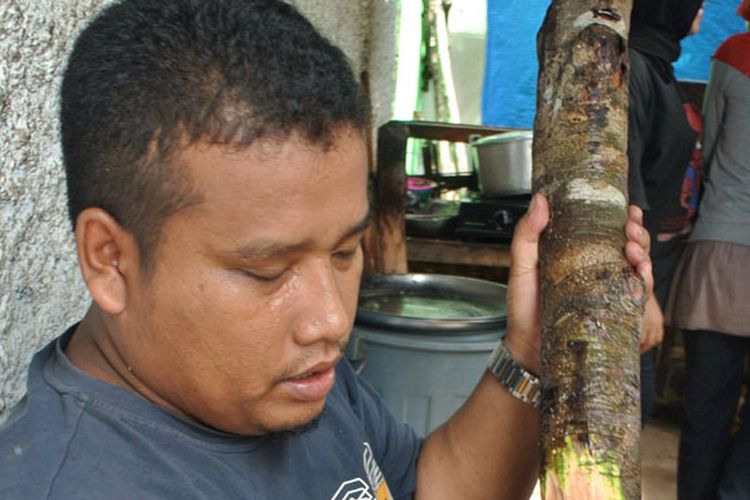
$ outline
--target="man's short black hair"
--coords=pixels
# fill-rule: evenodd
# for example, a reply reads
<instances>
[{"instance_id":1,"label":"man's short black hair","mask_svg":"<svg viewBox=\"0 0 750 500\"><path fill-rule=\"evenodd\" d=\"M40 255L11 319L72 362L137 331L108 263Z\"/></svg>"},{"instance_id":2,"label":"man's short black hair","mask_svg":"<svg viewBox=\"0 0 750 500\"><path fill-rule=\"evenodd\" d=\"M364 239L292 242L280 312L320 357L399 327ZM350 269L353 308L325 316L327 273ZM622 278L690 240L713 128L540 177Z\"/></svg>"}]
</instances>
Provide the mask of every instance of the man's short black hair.
<instances>
[{"instance_id":1,"label":"man's short black hair","mask_svg":"<svg viewBox=\"0 0 750 500\"><path fill-rule=\"evenodd\" d=\"M243 148L262 138L282 141L296 133L313 144L329 147L335 133L347 126L363 133L369 121L369 105L343 53L323 37L295 8L279 0L123 0L105 9L83 31L76 42L65 71L61 95L61 123L63 154L67 178L69 211L73 224L81 211L91 206L105 209L136 238L146 270L165 218L197 199L197 191L181 173L173 154L197 141Z\"/></svg>"}]
</instances>

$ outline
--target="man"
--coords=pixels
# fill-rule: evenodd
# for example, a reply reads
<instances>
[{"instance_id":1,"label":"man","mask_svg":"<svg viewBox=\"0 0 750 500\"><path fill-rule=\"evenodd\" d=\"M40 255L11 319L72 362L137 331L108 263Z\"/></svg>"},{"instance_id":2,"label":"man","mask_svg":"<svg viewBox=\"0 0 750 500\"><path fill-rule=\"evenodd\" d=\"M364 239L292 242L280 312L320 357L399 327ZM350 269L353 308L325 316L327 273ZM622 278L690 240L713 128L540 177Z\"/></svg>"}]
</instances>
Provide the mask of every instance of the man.
<instances>
[{"instance_id":1,"label":"man","mask_svg":"<svg viewBox=\"0 0 750 500\"><path fill-rule=\"evenodd\" d=\"M342 355L354 319L362 261L361 239L368 220L366 150L367 105L341 53L320 36L292 7L276 0L126 0L107 9L80 35L68 64L62 90L62 141L80 268L94 303L82 321L35 356L30 372L29 393L0 430L0 498L198 498L202 499L291 498L522 498L530 493L537 470L538 411L524 400L524 391L487 372L466 405L445 425L421 443L411 430L395 421L372 391L361 384ZM538 195L515 237L507 339L497 353L509 353L521 367L539 373L537 241L549 214L545 199ZM648 242L634 211L627 227L629 259L645 277L649 277Z\"/></svg>"}]
</instances>

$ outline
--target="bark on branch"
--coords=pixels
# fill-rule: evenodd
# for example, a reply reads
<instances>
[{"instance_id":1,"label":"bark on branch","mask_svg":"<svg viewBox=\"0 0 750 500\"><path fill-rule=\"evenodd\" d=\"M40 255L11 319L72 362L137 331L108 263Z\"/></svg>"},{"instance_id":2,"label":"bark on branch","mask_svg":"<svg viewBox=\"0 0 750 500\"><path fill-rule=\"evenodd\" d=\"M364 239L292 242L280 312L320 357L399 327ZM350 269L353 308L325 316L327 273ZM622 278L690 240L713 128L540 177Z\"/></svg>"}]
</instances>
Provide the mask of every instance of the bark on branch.
<instances>
[{"instance_id":1,"label":"bark on branch","mask_svg":"<svg viewBox=\"0 0 750 500\"><path fill-rule=\"evenodd\" d=\"M639 433L640 429L639 338L645 296L643 284L624 257L624 226L627 216L627 89L628 63L626 43L632 0L553 0L538 37L539 75L536 118L534 128L534 186L551 199L551 222L541 241L543 366L544 394L542 421L542 488L545 499L640 499Z\"/></svg>"}]
</instances>

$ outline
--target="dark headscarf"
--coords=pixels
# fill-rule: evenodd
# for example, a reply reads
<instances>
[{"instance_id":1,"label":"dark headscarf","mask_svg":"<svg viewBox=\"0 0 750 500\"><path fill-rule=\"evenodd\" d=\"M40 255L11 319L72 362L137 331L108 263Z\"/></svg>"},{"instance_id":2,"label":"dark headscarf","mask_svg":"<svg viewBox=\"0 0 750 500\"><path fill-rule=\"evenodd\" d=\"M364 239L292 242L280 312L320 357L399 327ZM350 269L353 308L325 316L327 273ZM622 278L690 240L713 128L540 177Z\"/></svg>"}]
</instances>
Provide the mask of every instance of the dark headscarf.
<instances>
[{"instance_id":1,"label":"dark headscarf","mask_svg":"<svg viewBox=\"0 0 750 500\"><path fill-rule=\"evenodd\" d=\"M689 34L693 22L704 0L634 0L629 37L629 45L656 63L664 79L673 79L672 63L680 56L680 41Z\"/></svg>"}]
</instances>

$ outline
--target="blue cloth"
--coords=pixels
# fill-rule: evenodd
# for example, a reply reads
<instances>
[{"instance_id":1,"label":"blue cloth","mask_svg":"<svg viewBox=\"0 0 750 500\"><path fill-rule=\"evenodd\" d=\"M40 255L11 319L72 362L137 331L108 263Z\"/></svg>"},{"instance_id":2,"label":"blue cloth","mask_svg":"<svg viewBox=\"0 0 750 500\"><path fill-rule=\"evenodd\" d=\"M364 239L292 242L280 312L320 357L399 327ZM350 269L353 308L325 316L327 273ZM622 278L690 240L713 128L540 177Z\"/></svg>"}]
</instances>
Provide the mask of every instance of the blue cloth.
<instances>
[{"instance_id":1,"label":"blue cloth","mask_svg":"<svg viewBox=\"0 0 750 500\"><path fill-rule=\"evenodd\" d=\"M486 125L507 126L532 128L535 111L537 76L536 36L551 0L487 0L487 40L485 74L482 95L482 122ZM675 64L675 73L678 80L708 81L710 69L710 59L720 43L730 35L745 31L744 21L735 13L740 0L706 0L705 5L705 16L699 33L683 40L681 57Z\"/></svg>"},{"instance_id":2,"label":"blue cloth","mask_svg":"<svg viewBox=\"0 0 750 500\"><path fill-rule=\"evenodd\" d=\"M536 34L543 20L549 0L487 0L487 39L485 73L482 97L482 120L484 124L489 125L532 128L535 110L536 86L538 68L536 53Z\"/></svg>"},{"instance_id":3,"label":"blue cloth","mask_svg":"<svg viewBox=\"0 0 750 500\"><path fill-rule=\"evenodd\" d=\"M127 390L108 385L81 372L64 357L63 350L71 331L58 342L53 342L35 356L30 369L28 396L11 412L9 420L0 427L0 498L7 500L52 499L220 499L379 498L387 486L395 499L411 498L416 487L416 459L421 442L407 426L396 422L372 390L362 384L345 359L336 368L336 382L317 426L300 434L253 437L230 435L177 418Z\"/></svg>"},{"instance_id":4,"label":"blue cloth","mask_svg":"<svg viewBox=\"0 0 750 500\"><path fill-rule=\"evenodd\" d=\"M746 31L745 21L735 13L741 0L707 0L705 3L704 18L699 32L684 39L681 45L682 49L681 55L674 65L677 80L685 80L705 82L709 79L711 64L711 58L721 43L732 34L740 33Z\"/></svg>"},{"instance_id":5,"label":"blue cloth","mask_svg":"<svg viewBox=\"0 0 750 500\"><path fill-rule=\"evenodd\" d=\"M684 340L687 370L684 391L685 413L682 426L679 450L678 475L678 500L706 500L715 499L730 500L750 498L750 403L745 401L741 417L743 423L739 435L734 438L729 436L740 395L744 360L750 353L750 338L707 331L684 331Z\"/></svg>"}]
</instances>

